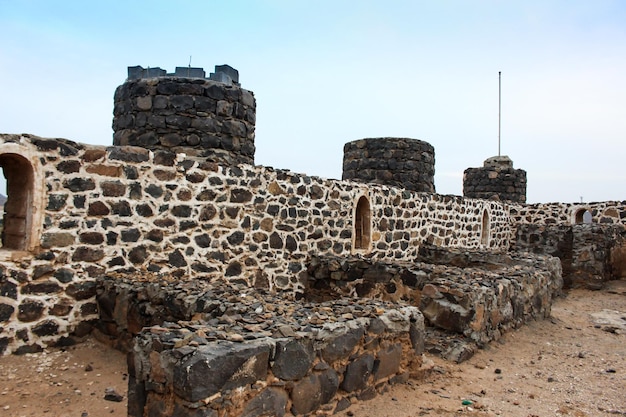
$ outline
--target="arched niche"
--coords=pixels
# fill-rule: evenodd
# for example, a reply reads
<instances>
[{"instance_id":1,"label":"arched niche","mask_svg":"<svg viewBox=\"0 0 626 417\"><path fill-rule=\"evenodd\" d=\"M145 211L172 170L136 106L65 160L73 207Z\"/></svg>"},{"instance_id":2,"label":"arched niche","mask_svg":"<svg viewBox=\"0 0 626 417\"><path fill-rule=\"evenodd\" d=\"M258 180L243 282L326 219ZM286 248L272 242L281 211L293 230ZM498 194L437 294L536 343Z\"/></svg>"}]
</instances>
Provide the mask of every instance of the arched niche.
<instances>
[{"instance_id":1,"label":"arched niche","mask_svg":"<svg viewBox=\"0 0 626 417\"><path fill-rule=\"evenodd\" d=\"M356 251L369 251L371 248L371 237L372 223L371 208L369 200L366 196L361 196L358 200L354 212L354 219L353 226L354 224L353 237L353 249Z\"/></svg>"},{"instance_id":2,"label":"arched niche","mask_svg":"<svg viewBox=\"0 0 626 417\"><path fill-rule=\"evenodd\" d=\"M486 247L489 246L490 236L490 221L488 209L484 209L482 216L480 241L482 246Z\"/></svg>"}]
</instances>

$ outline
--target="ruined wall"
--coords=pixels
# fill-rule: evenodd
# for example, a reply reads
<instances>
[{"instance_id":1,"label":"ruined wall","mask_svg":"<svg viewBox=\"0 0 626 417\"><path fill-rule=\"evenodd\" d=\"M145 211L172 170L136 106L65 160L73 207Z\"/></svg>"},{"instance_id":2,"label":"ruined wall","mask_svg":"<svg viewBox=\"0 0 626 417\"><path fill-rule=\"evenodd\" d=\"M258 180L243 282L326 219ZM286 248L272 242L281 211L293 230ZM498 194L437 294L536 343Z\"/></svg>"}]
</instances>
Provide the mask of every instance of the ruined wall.
<instances>
[{"instance_id":1,"label":"ruined wall","mask_svg":"<svg viewBox=\"0 0 626 417\"><path fill-rule=\"evenodd\" d=\"M132 343L129 358L129 416L216 415L221 414L250 416L261 415L304 415L319 409L332 412L349 407L351 400L372 398L390 383L405 381L420 368L424 346L424 320L417 308L367 299L317 303L285 300L281 295L239 285L231 286L198 282L144 283L131 280L101 279L99 300L105 323L138 335Z\"/></svg>"},{"instance_id":2,"label":"ruined wall","mask_svg":"<svg viewBox=\"0 0 626 417\"><path fill-rule=\"evenodd\" d=\"M3 351L38 349L76 330L81 322L97 318L94 279L106 273L129 274L142 278L224 280L296 294L302 294L304 285L300 276L311 253L340 255L359 254L382 260L412 259L422 242L448 247L507 249L510 237L509 217L505 207L499 203L430 194L421 194L388 187L329 180L249 165L223 167L163 150L152 151L135 147L97 147L62 140L2 134L0 150L12 147L10 152L37 155L31 161L40 183L34 200L40 205L31 212L34 225L40 219L41 229L32 231L37 250L0 250L3 271L0 309L2 324L0 343ZM356 201L364 195L369 202L369 245L360 249L354 247L354 222ZM484 216L490 219L483 231Z\"/></svg>"},{"instance_id":3,"label":"ruined wall","mask_svg":"<svg viewBox=\"0 0 626 417\"><path fill-rule=\"evenodd\" d=\"M623 276L624 266L621 261L623 257L621 251L626 241L626 231L622 224L592 224L556 225L522 224L517 226L515 237L510 248L515 251L525 251L555 256L561 259L565 287L585 287L591 289L600 289L605 281L619 279Z\"/></svg>"}]
</instances>

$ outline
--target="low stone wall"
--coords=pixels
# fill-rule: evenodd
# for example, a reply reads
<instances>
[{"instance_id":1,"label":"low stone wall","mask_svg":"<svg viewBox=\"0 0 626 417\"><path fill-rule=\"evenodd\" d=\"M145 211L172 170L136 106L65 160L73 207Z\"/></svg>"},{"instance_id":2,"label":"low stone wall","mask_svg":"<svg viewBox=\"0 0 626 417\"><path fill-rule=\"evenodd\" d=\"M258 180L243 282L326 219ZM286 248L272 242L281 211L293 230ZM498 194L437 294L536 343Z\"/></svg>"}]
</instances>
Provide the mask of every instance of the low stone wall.
<instances>
[{"instance_id":1,"label":"low stone wall","mask_svg":"<svg viewBox=\"0 0 626 417\"><path fill-rule=\"evenodd\" d=\"M309 286L305 294L308 299L319 301L334 299L361 297L405 302L419 307L429 324L438 328L464 335L480 346L500 337L502 332L515 328L530 320L549 317L553 298L559 295L563 284L559 259L553 257L518 253L500 254L439 249L423 246L421 252L421 262L387 264L370 260L333 257L313 259L307 269Z\"/></svg>"},{"instance_id":2,"label":"low stone wall","mask_svg":"<svg viewBox=\"0 0 626 417\"><path fill-rule=\"evenodd\" d=\"M605 281L622 278L625 271L623 248L626 241L626 230L622 224L584 224L566 225L560 224L552 225L520 224L517 228L515 238L511 247L512 251L529 251L558 257L562 263L564 283L565 287L584 287L592 289L600 289Z\"/></svg>"},{"instance_id":3,"label":"low stone wall","mask_svg":"<svg viewBox=\"0 0 626 417\"><path fill-rule=\"evenodd\" d=\"M192 285L188 283L150 283L104 278L99 281L99 299L105 329L114 330L117 335L137 333L129 357L129 416L207 416L230 415L254 416L263 415L301 415L320 410L329 414L347 408L353 400L369 400L389 384L407 381L411 373L419 371L424 347L424 325L422 316L416 307L371 300L345 300L316 304L287 301L277 295L241 286L213 285ZM148 323L161 323L142 330L140 326Z\"/></svg>"}]
</instances>

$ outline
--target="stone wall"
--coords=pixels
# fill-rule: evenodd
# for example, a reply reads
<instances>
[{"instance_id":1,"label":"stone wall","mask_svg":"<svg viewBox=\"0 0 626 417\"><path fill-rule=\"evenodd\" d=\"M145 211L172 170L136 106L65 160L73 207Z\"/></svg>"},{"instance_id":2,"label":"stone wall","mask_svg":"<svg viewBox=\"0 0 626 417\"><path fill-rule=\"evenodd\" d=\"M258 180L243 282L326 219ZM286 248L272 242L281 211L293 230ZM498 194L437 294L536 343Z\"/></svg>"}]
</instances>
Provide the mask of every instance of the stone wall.
<instances>
[{"instance_id":1,"label":"stone wall","mask_svg":"<svg viewBox=\"0 0 626 417\"><path fill-rule=\"evenodd\" d=\"M588 212L589 223L608 224L626 224L626 201L608 201L606 202L578 203L544 203L524 205L514 204L510 204L510 211L511 219L514 224L526 224L549 225L553 224L566 225L581 223L585 223L584 213Z\"/></svg>"},{"instance_id":2,"label":"stone wall","mask_svg":"<svg viewBox=\"0 0 626 417\"><path fill-rule=\"evenodd\" d=\"M527 186L526 171L513 168L513 162L506 156L499 156L487 159L482 168L469 168L464 171L463 182L463 195L468 198L493 199L500 201L509 201L519 203L526 203L526 190Z\"/></svg>"},{"instance_id":3,"label":"stone wall","mask_svg":"<svg viewBox=\"0 0 626 417\"><path fill-rule=\"evenodd\" d=\"M353 399L365 400L373 397L391 383L405 381L421 367L424 344L424 321L418 308L365 299L341 300L323 303L290 302L277 295L245 286L202 283L147 283L134 280L102 279L99 283L99 301L107 327L137 334L129 358L129 416L201 416L236 415L248 416L269 415L302 415L320 410L329 414L347 408Z\"/></svg>"},{"instance_id":4,"label":"stone wall","mask_svg":"<svg viewBox=\"0 0 626 417\"><path fill-rule=\"evenodd\" d=\"M344 148L343 171L342 179L360 181L368 183L388 185L412 191L435 193L434 179L435 165L434 149L429 143L415 139L403 138L370 138L345 143Z\"/></svg>"},{"instance_id":5,"label":"stone wall","mask_svg":"<svg viewBox=\"0 0 626 417\"><path fill-rule=\"evenodd\" d=\"M532 224L519 224L516 230L516 235L511 248L515 251L525 251L550 255L560 258L562 264L565 287L584 287L592 289L600 289L605 281L621 278L625 273L622 250L626 241L626 231L622 224L550 224L546 225Z\"/></svg>"},{"instance_id":6,"label":"stone wall","mask_svg":"<svg viewBox=\"0 0 626 417\"><path fill-rule=\"evenodd\" d=\"M500 337L503 332L520 326L530 320L549 317L553 298L560 295L563 282L561 266L558 259L548 256L514 253L509 254L436 248L424 244L416 261L387 264L363 259L329 258L314 258L307 268L308 288L304 295L309 299L319 301L349 298L366 298L408 303L419 308L429 325L451 332L462 334L474 343L480 346Z\"/></svg>"},{"instance_id":7,"label":"stone wall","mask_svg":"<svg viewBox=\"0 0 626 417\"><path fill-rule=\"evenodd\" d=\"M165 150L180 153L227 165L242 163L254 164L255 144L256 103L253 93L231 83L223 83L201 78L190 78L174 76L151 77L153 78L130 79L116 89L114 100L114 114L113 125L115 145L131 145L153 150Z\"/></svg>"},{"instance_id":8,"label":"stone wall","mask_svg":"<svg viewBox=\"0 0 626 417\"><path fill-rule=\"evenodd\" d=\"M30 213L29 224L41 224L41 229L33 228L31 239L37 243L31 251L0 250L0 264L4 269L0 299L2 326L0 342L3 352L40 349L77 330L80 323L98 318L94 300L94 279L104 274L129 274L146 279L228 281L285 292L285 296L302 294L305 286L302 275L311 254L344 256L356 254L387 262L415 257L422 242L446 247L508 249L511 233L508 212L501 203L430 194L416 193L389 187L321 179L285 171L247 165L224 167L164 150L151 150L128 146L102 147L25 135L0 135L0 154L9 147L12 154L37 155L31 161L35 179L39 178L32 201L39 202ZM355 248L353 233L356 204L363 196L369 201L370 245L361 249ZM489 217L488 230L482 231L484 214Z\"/></svg>"}]
</instances>

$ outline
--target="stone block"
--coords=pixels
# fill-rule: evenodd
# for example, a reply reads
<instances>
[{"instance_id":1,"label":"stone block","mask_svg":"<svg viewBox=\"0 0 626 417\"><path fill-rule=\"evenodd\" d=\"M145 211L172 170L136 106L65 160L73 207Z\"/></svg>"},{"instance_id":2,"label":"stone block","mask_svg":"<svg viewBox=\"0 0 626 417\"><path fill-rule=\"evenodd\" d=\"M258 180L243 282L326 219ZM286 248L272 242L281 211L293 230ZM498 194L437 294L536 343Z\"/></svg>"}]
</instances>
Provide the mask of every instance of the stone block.
<instances>
[{"instance_id":1,"label":"stone block","mask_svg":"<svg viewBox=\"0 0 626 417\"><path fill-rule=\"evenodd\" d=\"M272 371L276 377L285 380L298 380L304 377L311 367L314 357L314 352L312 343L310 339L301 340L279 341L276 344L274 362L272 367Z\"/></svg>"},{"instance_id":2,"label":"stone block","mask_svg":"<svg viewBox=\"0 0 626 417\"><path fill-rule=\"evenodd\" d=\"M363 389L368 385L373 370L375 358L369 354L365 354L348 364L341 386L344 391L349 392L359 391Z\"/></svg>"},{"instance_id":3,"label":"stone block","mask_svg":"<svg viewBox=\"0 0 626 417\"><path fill-rule=\"evenodd\" d=\"M174 384L174 390L176 394L187 401L198 401L209 397L223 390L234 389L261 380L265 380L268 368L270 349L268 345L252 344L230 344L225 343L201 347L175 367L173 372Z\"/></svg>"}]
</instances>

